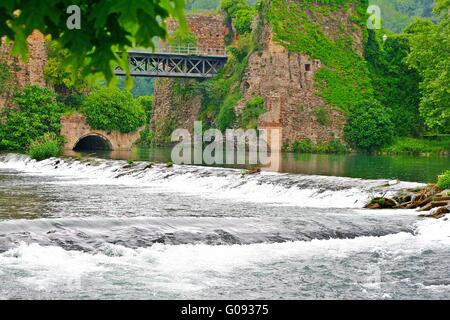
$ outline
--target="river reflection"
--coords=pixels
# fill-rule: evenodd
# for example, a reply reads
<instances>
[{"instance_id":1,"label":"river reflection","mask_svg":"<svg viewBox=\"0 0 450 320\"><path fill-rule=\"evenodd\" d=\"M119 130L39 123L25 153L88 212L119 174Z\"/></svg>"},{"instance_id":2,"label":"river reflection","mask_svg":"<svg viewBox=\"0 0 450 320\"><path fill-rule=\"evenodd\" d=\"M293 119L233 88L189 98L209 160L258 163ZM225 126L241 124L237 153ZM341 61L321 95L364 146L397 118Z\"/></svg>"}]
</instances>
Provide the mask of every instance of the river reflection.
<instances>
[{"instance_id":1,"label":"river reflection","mask_svg":"<svg viewBox=\"0 0 450 320\"><path fill-rule=\"evenodd\" d=\"M280 164L276 166L276 171L288 173L292 173L316 175L337 176L370 179L398 179L404 181L427 182L432 182L436 180L436 177L444 171L450 169L450 157L426 157L404 156L375 156L355 154L345 155L329 155L307 154L280 153L277 160ZM66 156L82 156L91 155L97 157L108 159L114 159L138 161L167 162L171 160L171 153L172 149L168 147L160 147L156 148L135 148L131 151L98 151L79 153L81 152L68 151L64 152ZM245 168L245 165L220 165L224 167Z\"/></svg>"}]
</instances>

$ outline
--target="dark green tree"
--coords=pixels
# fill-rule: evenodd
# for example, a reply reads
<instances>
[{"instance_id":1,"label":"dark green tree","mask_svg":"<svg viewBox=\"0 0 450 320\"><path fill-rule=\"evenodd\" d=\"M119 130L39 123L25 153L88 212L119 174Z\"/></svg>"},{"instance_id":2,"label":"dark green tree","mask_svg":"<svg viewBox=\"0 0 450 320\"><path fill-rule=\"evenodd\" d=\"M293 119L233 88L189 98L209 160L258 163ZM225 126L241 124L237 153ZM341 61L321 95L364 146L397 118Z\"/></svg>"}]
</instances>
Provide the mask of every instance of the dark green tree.
<instances>
[{"instance_id":1,"label":"dark green tree","mask_svg":"<svg viewBox=\"0 0 450 320\"><path fill-rule=\"evenodd\" d=\"M344 130L346 139L353 147L359 150L367 152L372 152L392 142L394 135L394 127L391 120L391 114L390 110L382 106L379 101L372 99L367 99L355 106L350 115Z\"/></svg>"},{"instance_id":2,"label":"dark green tree","mask_svg":"<svg viewBox=\"0 0 450 320\"><path fill-rule=\"evenodd\" d=\"M427 126L432 132L443 133L450 133L450 91L449 87L450 71L450 0L437 0L434 12L441 20L439 24L434 24L428 20L423 19L417 20L404 31L409 35L411 50L406 59L408 65L416 70L420 75L422 79L420 86L422 96L420 102L420 112Z\"/></svg>"},{"instance_id":3,"label":"dark green tree","mask_svg":"<svg viewBox=\"0 0 450 320\"><path fill-rule=\"evenodd\" d=\"M135 100L130 92L126 90L122 90L115 88L104 87L95 91L84 99L82 109L90 126L96 129L108 131L130 132L134 131L145 124L148 117L145 112L143 107L139 102Z\"/></svg>"},{"instance_id":4,"label":"dark green tree","mask_svg":"<svg viewBox=\"0 0 450 320\"><path fill-rule=\"evenodd\" d=\"M416 70L411 69L404 61L410 51L409 38L407 35L390 35L381 47L374 31L370 30L365 50L365 57L369 64L370 73L375 91L376 98L386 107L392 110L392 120L396 129L396 135L401 136L419 135L423 127L419 112L419 104L420 94L419 89L420 77Z\"/></svg>"},{"instance_id":5,"label":"dark green tree","mask_svg":"<svg viewBox=\"0 0 450 320\"><path fill-rule=\"evenodd\" d=\"M16 151L25 151L33 141L47 133L52 133L59 137L60 127L60 117L63 111L62 106L56 102L56 94L49 89L36 86L28 86L15 94L13 101L16 108L11 108L5 109L5 117L4 121L0 127L0 149Z\"/></svg>"}]
</instances>

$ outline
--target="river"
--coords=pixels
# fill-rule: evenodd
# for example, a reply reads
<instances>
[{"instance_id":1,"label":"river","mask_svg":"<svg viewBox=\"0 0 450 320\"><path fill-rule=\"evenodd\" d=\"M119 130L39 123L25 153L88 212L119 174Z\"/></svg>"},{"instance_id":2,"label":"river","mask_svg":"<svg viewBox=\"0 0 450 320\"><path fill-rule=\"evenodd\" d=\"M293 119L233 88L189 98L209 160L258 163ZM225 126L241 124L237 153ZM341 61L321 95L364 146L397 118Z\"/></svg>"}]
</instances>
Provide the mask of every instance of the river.
<instances>
[{"instance_id":1,"label":"river","mask_svg":"<svg viewBox=\"0 0 450 320\"><path fill-rule=\"evenodd\" d=\"M406 188L418 187L450 167L449 158L431 158L340 156L284 156L280 172L264 172L253 175L243 175L241 169L198 166L175 166L170 168L158 163L149 168L148 161L138 161L130 165L119 158L129 158L130 154L97 154L95 159L81 160L65 157L37 162L23 155L3 154L0 158L0 299L336 299L450 299L450 220L419 219L417 212L409 210L369 211L362 208L370 198L379 195L390 195ZM145 151L134 152L134 159L164 162L168 156L167 150ZM401 183L389 186L389 179L401 179Z\"/></svg>"}]
</instances>

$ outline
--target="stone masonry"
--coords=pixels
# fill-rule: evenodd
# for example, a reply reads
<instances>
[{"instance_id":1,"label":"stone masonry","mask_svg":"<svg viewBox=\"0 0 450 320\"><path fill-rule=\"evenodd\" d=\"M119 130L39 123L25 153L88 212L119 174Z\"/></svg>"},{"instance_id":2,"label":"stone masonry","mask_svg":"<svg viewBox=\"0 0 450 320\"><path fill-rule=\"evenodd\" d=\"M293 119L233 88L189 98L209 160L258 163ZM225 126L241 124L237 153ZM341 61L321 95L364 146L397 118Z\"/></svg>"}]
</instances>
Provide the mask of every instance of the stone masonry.
<instances>
[{"instance_id":1,"label":"stone masonry","mask_svg":"<svg viewBox=\"0 0 450 320\"><path fill-rule=\"evenodd\" d=\"M247 101L254 96L262 96L266 103L266 109L273 115L263 115L260 119L260 127L283 127L283 144L289 144L299 140L309 138L315 143L329 141L335 138L343 138L342 129L346 120L343 114L327 105L323 99L317 96L314 87L314 75L321 67L321 62L306 55L290 52L282 46L273 41L273 34L270 27L265 25L262 36L265 47L263 51L251 55L240 86L245 97L236 105L236 113L241 114ZM330 122L325 125L319 123L316 118L315 113L318 108L324 109ZM268 117L277 119L277 121L266 121Z\"/></svg>"},{"instance_id":2,"label":"stone masonry","mask_svg":"<svg viewBox=\"0 0 450 320\"><path fill-rule=\"evenodd\" d=\"M244 97L237 105L235 110L237 114L241 113L246 103L251 97L258 95L264 98L266 103L266 108L269 112L259 119L260 127L272 128L277 127L282 129L282 143L288 145L302 139L311 139L314 143L321 142L327 142L335 138L343 140L343 129L346 119L343 113L330 106L318 95L314 85L314 75L322 66L321 61L312 58L305 54L289 52L285 47L275 41L270 25L264 24L259 41L263 44L264 50L251 55L241 83L241 87ZM327 15L317 17L317 23L322 26L326 36L335 40L342 36L342 25L347 34L353 38L353 49L361 55L363 54L363 33L360 27L355 24L350 17L354 9L353 5L348 12L337 11ZM316 114L319 110L326 113L329 122L325 124L318 122Z\"/></svg>"},{"instance_id":3,"label":"stone masonry","mask_svg":"<svg viewBox=\"0 0 450 320\"><path fill-rule=\"evenodd\" d=\"M225 49L225 37L228 33L228 29L224 23L224 16L219 14L202 13L202 14L188 15L186 18L189 29L197 38L197 46L200 48L210 48ZM168 22L168 33L170 34L177 30L179 25L177 21L170 19Z\"/></svg>"},{"instance_id":4,"label":"stone masonry","mask_svg":"<svg viewBox=\"0 0 450 320\"><path fill-rule=\"evenodd\" d=\"M29 57L26 63L23 62L20 57L13 57L11 54L12 43L7 43L3 40L0 46L0 60L4 60L9 66L13 76L12 83L20 87L31 84L37 84L35 85L45 86L46 84L44 77L44 68L47 62L48 58L47 50L45 44L44 36L39 31L34 31L28 39ZM0 93L0 106L5 105L9 105L10 102L6 93Z\"/></svg>"},{"instance_id":5,"label":"stone masonry","mask_svg":"<svg viewBox=\"0 0 450 320\"><path fill-rule=\"evenodd\" d=\"M87 124L85 116L81 114L73 114L61 117L61 134L66 140L64 147L67 150L73 150L78 142L82 139L88 136L97 136L108 142L108 143L113 151L128 151L132 149L132 145L140 138L139 130L131 133L121 133L116 131L108 132L101 130L94 130Z\"/></svg>"}]
</instances>

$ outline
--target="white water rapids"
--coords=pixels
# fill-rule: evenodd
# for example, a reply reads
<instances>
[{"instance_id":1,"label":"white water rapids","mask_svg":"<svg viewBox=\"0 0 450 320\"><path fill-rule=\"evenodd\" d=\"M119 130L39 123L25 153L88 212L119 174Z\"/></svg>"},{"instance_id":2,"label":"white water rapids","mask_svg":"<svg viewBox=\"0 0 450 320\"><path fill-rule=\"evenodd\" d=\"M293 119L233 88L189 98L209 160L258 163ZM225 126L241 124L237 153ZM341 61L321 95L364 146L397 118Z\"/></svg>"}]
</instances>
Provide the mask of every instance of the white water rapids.
<instances>
[{"instance_id":1,"label":"white water rapids","mask_svg":"<svg viewBox=\"0 0 450 320\"><path fill-rule=\"evenodd\" d=\"M421 186L410 181L387 187L388 181L271 173L243 175L241 170L188 166L176 166L170 169L160 163L149 168L147 162L128 165L124 161L102 160L82 161L66 158L36 162L25 156L11 154L0 156L0 298L156 299L175 298L299 299L398 298L450 298L450 222L446 219L437 220L419 219L417 212L409 210L372 211L361 209L371 197L382 195L391 195L401 190Z\"/></svg>"}]
</instances>

